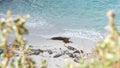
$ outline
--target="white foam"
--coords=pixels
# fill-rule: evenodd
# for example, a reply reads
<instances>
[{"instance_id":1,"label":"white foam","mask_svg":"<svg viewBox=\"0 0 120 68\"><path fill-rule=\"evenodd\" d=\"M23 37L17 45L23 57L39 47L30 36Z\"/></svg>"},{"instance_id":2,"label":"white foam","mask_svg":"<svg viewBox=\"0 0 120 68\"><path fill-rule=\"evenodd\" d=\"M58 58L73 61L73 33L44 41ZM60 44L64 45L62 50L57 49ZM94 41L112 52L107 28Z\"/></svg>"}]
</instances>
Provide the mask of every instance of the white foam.
<instances>
[{"instance_id":1,"label":"white foam","mask_svg":"<svg viewBox=\"0 0 120 68\"><path fill-rule=\"evenodd\" d=\"M48 21L47 21L44 19L40 17L37 17L33 18L35 17L30 17L30 20L29 18L26 25L29 27L34 28L39 27L39 29L42 28L46 28L51 26Z\"/></svg>"},{"instance_id":2,"label":"white foam","mask_svg":"<svg viewBox=\"0 0 120 68\"><path fill-rule=\"evenodd\" d=\"M45 38L47 38L59 36L69 37L72 38L72 37L79 38L84 38L92 40L96 40L103 39L104 38L104 34L98 31L91 29L90 30L86 29L64 29L63 31L59 31L58 29L59 33L57 33L49 35L49 33L44 35L39 35ZM34 29L35 31L35 29L38 30L36 29L37 27L40 31L41 28L45 30L47 28L52 27L53 23L52 25L46 20L41 17L34 16L36 17L33 16L29 19L28 20L26 24L27 26ZM5 16L5 14L0 14L1 17ZM15 16L17 15L13 15L13 17Z\"/></svg>"},{"instance_id":3,"label":"white foam","mask_svg":"<svg viewBox=\"0 0 120 68\"><path fill-rule=\"evenodd\" d=\"M101 33L94 30L79 30L69 29L65 29L64 32L60 32L53 35L40 35L43 37L47 38L59 36L67 37L74 38L83 38L92 40L96 41L104 38L104 35Z\"/></svg>"}]
</instances>

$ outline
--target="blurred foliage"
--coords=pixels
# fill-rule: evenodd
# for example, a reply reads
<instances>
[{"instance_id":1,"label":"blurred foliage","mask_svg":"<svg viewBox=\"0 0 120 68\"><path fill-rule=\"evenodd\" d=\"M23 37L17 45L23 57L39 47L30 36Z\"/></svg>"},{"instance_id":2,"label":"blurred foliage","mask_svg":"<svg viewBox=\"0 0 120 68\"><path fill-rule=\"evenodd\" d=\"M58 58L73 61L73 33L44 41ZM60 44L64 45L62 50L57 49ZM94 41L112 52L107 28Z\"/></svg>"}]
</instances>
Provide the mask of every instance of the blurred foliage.
<instances>
[{"instance_id":1,"label":"blurred foliage","mask_svg":"<svg viewBox=\"0 0 120 68\"><path fill-rule=\"evenodd\" d=\"M95 57L91 59L80 59L80 63L78 64L68 63L66 68L120 68L120 33L115 26L114 19L115 15L113 10L110 10L107 14L109 21L109 25L108 23L107 29L109 30L109 34L106 36L104 40L103 40L99 43L98 44L94 49L94 51L97 57Z\"/></svg>"},{"instance_id":2,"label":"blurred foliage","mask_svg":"<svg viewBox=\"0 0 120 68\"><path fill-rule=\"evenodd\" d=\"M7 16L6 18L2 18L0 21L0 49L4 49L4 51L1 55L3 60L2 59L1 67L4 68L35 68L34 62L33 62L31 58L28 57L29 48L25 46L26 42L23 36L26 34L28 34L28 31L24 24L25 24L25 21L28 16L24 16L12 17L12 15L11 11L9 11L7 12ZM12 41L11 44L7 44L11 41ZM13 41L11 37L11 36L13 36ZM17 55L19 56L16 56Z\"/></svg>"},{"instance_id":3,"label":"blurred foliage","mask_svg":"<svg viewBox=\"0 0 120 68\"><path fill-rule=\"evenodd\" d=\"M47 60L42 60L42 64L41 68L47 68L46 61Z\"/></svg>"}]
</instances>

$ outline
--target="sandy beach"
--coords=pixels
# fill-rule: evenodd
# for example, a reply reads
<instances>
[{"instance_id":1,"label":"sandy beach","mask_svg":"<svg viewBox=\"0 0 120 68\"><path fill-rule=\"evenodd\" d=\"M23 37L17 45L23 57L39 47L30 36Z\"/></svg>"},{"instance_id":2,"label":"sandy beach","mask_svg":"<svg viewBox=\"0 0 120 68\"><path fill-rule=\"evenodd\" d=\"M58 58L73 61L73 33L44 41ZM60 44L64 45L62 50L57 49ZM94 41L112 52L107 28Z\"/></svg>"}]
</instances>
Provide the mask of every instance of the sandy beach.
<instances>
[{"instance_id":1,"label":"sandy beach","mask_svg":"<svg viewBox=\"0 0 120 68\"><path fill-rule=\"evenodd\" d=\"M91 58L95 55L92 54L92 48L95 47L97 41L93 41L88 39L82 38L70 38L70 41L72 41L72 43L67 43L66 45L63 41L57 40L52 40L48 38L43 38L36 36L33 37L33 38L28 40L28 45L31 45L33 49L40 49L45 50L49 50L53 53L45 52L41 53L38 55L33 55L31 56L36 63L38 63L35 65L39 67L40 65L41 67L41 62L44 58L47 62L47 64L48 68L63 68L65 64L65 61L66 59L72 61L74 63L78 62L78 58L77 60L74 56L75 55L79 56L79 58ZM76 50L80 50L79 51L81 50L85 53L78 53L80 54L75 53L73 54L74 50L71 50L66 47L66 46L70 46L76 49ZM64 54L63 54L64 52L68 52L72 55L66 54L68 53ZM56 56L57 54L57 58ZM72 56L73 55L73 58Z\"/></svg>"}]
</instances>

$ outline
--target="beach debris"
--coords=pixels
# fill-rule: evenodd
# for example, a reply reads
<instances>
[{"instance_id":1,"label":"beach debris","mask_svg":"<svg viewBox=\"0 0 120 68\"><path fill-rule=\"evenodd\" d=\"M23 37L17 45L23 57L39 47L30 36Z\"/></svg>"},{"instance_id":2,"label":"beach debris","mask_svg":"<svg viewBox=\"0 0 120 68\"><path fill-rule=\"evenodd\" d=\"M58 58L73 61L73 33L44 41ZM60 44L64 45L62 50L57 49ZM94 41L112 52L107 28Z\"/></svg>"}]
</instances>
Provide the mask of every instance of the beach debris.
<instances>
[{"instance_id":1,"label":"beach debris","mask_svg":"<svg viewBox=\"0 0 120 68\"><path fill-rule=\"evenodd\" d=\"M70 40L70 38L64 37L53 37L50 39L55 40L60 40L64 42L65 43L72 43Z\"/></svg>"}]
</instances>

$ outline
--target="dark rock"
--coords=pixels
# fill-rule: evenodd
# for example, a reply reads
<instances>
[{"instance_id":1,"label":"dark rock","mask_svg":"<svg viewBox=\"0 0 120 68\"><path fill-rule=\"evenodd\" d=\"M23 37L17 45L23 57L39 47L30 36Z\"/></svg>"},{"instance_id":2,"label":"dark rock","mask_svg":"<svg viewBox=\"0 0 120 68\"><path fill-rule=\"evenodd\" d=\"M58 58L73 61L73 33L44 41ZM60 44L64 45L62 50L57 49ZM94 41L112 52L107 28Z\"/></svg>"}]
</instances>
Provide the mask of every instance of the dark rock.
<instances>
[{"instance_id":1,"label":"dark rock","mask_svg":"<svg viewBox=\"0 0 120 68\"><path fill-rule=\"evenodd\" d=\"M78 50L77 50L72 53L79 53L80 55L80 51Z\"/></svg>"},{"instance_id":2,"label":"dark rock","mask_svg":"<svg viewBox=\"0 0 120 68\"><path fill-rule=\"evenodd\" d=\"M56 54L56 55L52 57L57 58L63 55L64 54Z\"/></svg>"},{"instance_id":3,"label":"dark rock","mask_svg":"<svg viewBox=\"0 0 120 68\"><path fill-rule=\"evenodd\" d=\"M71 38L63 37L53 37L50 39L55 40L60 40L64 42L65 43L72 43L72 42L68 40Z\"/></svg>"},{"instance_id":4,"label":"dark rock","mask_svg":"<svg viewBox=\"0 0 120 68\"><path fill-rule=\"evenodd\" d=\"M53 54L52 50L48 50L49 55L50 54Z\"/></svg>"},{"instance_id":5,"label":"dark rock","mask_svg":"<svg viewBox=\"0 0 120 68\"><path fill-rule=\"evenodd\" d=\"M70 53L68 52L70 51L66 50L62 52L64 53L62 54L65 54Z\"/></svg>"},{"instance_id":6,"label":"dark rock","mask_svg":"<svg viewBox=\"0 0 120 68\"><path fill-rule=\"evenodd\" d=\"M30 55L40 55L38 54L43 53L43 50L39 49L31 49Z\"/></svg>"},{"instance_id":7,"label":"dark rock","mask_svg":"<svg viewBox=\"0 0 120 68\"><path fill-rule=\"evenodd\" d=\"M64 46L70 50L77 50L77 49L71 46Z\"/></svg>"},{"instance_id":8,"label":"dark rock","mask_svg":"<svg viewBox=\"0 0 120 68\"><path fill-rule=\"evenodd\" d=\"M31 45L29 45L29 47L34 47Z\"/></svg>"},{"instance_id":9,"label":"dark rock","mask_svg":"<svg viewBox=\"0 0 120 68\"><path fill-rule=\"evenodd\" d=\"M71 53L66 53L69 57L74 58L74 55Z\"/></svg>"},{"instance_id":10,"label":"dark rock","mask_svg":"<svg viewBox=\"0 0 120 68\"><path fill-rule=\"evenodd\" d=\"M80 50L80 53L84 53L84 51L82 50Z\"/></svg>"},{"instance_id":11,"label":"dark rock","mask_svg":"<svg viewBox=\"0 0 120 68\"><path fill-rule=\"evenodd\" d=\"M40 50L36 50L34 53L35 55L39 55L40 54Z\"/></svg>"},{"instance_id":12,"label":"dark rock","mask_svg":"<svg viewBox=\"0 0 120 68\"><path fill-rule=\"evenodd\" d=\"M45 51L40 49L38 50L42 53Z\"/></svg>"},{"instance_id":13,"label":"dark rock","mask_svg":"<svg viewBox=\"0 0 120 68\"><path fill-rule=\"evenodd\" d=\"M74 59L74 62L79 63L79 59Z\"/></svg>"},{"instance_id":14,"label":"dark rock","mask_svg":"<svg viewBox=\"0 0 120 68\"><path fill-rule=\"evenodd\" d=\"M81 59L80 54L74 54L74 56L76 59L80 59L80 57Z\"/></svg>"}]
</instances>

